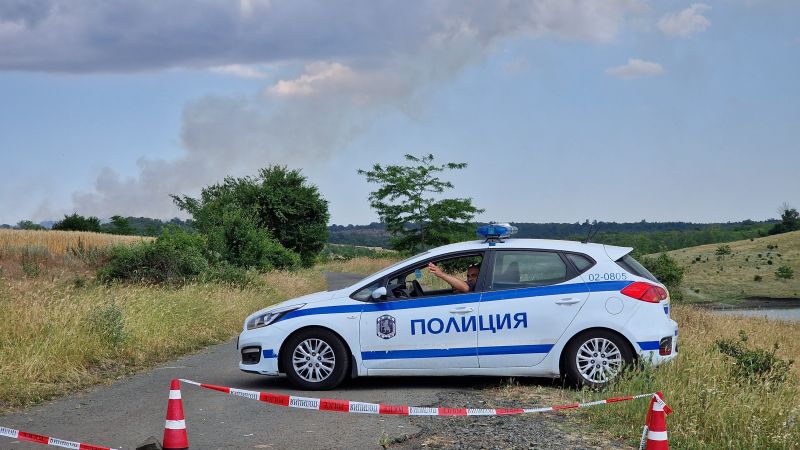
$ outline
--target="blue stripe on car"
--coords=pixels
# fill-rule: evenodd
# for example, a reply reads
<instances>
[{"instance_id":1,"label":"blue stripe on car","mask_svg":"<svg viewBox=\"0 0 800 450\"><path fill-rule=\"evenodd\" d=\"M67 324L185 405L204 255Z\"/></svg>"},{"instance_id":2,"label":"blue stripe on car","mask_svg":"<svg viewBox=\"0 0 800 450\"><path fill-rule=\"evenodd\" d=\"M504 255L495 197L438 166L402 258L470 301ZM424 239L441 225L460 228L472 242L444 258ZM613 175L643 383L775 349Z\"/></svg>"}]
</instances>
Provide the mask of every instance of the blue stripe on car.
<instances>
[{"instance_id":1,"label":"blue stripe on car","mask_svg":"<svg viewBox=\"0 0 800 450\"><path fill-rule=\"evenodd\" d=\"M278 355L271 349L264 349L262 352L263 358L277 358Z\"/></svg>"},{"instance_id":2,"label":"blue stripe on car","mask_svg":"<svg viewBox=\"0 0 800 450\"><path fill-rule=\"evenodd\" d=\"M578 283L554 285L478 293L450 295L413 299L351 305L340 305L309 308L291 311L280 318L275 322L311 315L365 312L379 312L440 306L468 303L496 301L530 297L576 293L614 291L619 291L633 282L629 281L603 281L605 282Z\"/></svg>"},{"instance_id":3,"label":"blue stripe on car","mask_svg":"<svg viewBox=\"0 0 800 450\"><path fill-rule=\"evenodd\" d=\"M540 345L526 345L508 346L455 348L443 349L421 349L399 350L361 352L362 360L368 360L393 359L407 359L430 358L482 356L520 354L543 353L548 353L553 346L552 344L542 344Z\"/></svg>"},{"instance_id":4,"label":"blue stripe on car","mask_svg":"<svg viewBox=\"0 0 800 450\"><path fill-rule=\"evenodd\" d=\"M644 350L659 350L659 341L639 341L641 342L637 342L637 343L643 351Z\"/></svg>"}]
</instances>

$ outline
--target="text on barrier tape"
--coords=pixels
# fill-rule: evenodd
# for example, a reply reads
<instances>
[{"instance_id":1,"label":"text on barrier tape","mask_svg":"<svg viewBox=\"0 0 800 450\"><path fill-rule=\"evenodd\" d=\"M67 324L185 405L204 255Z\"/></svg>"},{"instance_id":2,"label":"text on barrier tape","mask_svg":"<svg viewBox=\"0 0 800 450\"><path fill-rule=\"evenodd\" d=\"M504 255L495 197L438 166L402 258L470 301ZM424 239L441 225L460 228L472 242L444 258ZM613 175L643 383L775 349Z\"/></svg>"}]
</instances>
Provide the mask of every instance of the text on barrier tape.
<instances>
[{"instance_id":1,"label":"text on barrier tape","mask_svg":"<svg viewBox=\"0 0 800 450\"><path fill-rule=\"evenodd\" d=\"M376 414L422 416L481 416L508 415L547 412L582 408L643 398L653 398L653 393L611 398L584 403L577 403L537 408L520 408L486 409L434 407L418 407L358 402L345 400L313 398L246 390L202 383L180 378L181 382L236 396L280 406L304 409L350 413Z\"/></svg>"},{"instance_id":2,"label":"text on barrier tape","mask_svg":"<svg viewBox=\"0 0 800 450\"><path fill-rule=\"evenodd\" d=\"M23 441L30 442L64 448L78 450L116 450L111 448L71 441L61 439L42 435L35 434L23 431L0 426L0 436L6 437Z\"/></svg>"}]
</instances>

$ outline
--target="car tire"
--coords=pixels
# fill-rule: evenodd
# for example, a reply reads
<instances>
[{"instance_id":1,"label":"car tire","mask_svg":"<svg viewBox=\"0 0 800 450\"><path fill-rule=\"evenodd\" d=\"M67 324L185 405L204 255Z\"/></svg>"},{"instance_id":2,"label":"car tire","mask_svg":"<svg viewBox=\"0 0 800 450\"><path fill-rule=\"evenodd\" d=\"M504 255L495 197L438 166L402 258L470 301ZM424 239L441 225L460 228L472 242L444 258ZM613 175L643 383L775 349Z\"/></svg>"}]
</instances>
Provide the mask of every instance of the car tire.
<instances>
[{"instance_id":1,"label":"car tire","mask_svg":"<svg viewBox=\"0 0 800 450\"><path fill-rule=\"evenodd\" d=\"M624 371L626 367L633 363L634 359L633 351L627 341L617 334L606 330L591 330L575 337L565 348L564 374L570 385L577 387L599 388L606 385Z\"/></svg>"},{"instance_id":2,"label":"car tire","mask_svg":"<svg viewBox=\"0 0 800 450\"><path fill-rule=\"evenodd\" d=\"M335 388L343 382L347 375L349 367L349 360L347 348L340 338L331 331L317 328L300 331L288 339L281 354L281 364L291 384L299 389L308 390L327 390Z\"/></svg>"}]
</instances>

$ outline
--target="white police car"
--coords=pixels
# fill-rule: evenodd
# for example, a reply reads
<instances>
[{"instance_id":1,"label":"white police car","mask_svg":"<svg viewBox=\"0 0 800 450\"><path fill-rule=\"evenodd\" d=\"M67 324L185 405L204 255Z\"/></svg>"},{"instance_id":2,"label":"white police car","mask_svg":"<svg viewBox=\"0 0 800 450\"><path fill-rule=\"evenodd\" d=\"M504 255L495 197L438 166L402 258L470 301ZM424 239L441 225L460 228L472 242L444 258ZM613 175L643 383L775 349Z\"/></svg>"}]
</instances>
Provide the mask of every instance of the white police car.
<instances>
[{"instance_id":1,"label":"white police car","mask_svg":"<svg viewBox=\"0 0 800 450\"><path fill-rule=\"evenodd\" d=\"M236 345L241 354L240 370L265 375L286 374L293 385L305 389L332 389L349 376L445 375L564 376L576 385L600 386L614 378L625 364L641 358L658 365L676 357L677 323L670 318L669 294L662 284L630 255L631 248L567 241L504 238L516 229L507 225L492 225L479 228L483 240L447 245L422 253L378 272L345 289L305 295L249 315ZM430 261L463 279L468 266L480 268L473 290L460 294L425 269Z\"/></svg>"}]
</instances>

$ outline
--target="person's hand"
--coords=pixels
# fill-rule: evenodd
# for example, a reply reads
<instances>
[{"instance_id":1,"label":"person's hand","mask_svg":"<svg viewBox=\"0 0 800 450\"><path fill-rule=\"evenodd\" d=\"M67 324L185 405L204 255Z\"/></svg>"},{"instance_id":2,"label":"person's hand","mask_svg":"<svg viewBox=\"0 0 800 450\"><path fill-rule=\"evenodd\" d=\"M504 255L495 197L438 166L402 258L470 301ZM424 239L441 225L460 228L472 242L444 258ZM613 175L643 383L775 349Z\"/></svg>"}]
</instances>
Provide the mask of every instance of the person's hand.
<instances>
[{"instance_id":1,"label":"person's hand","mask_svg":"<svg viewBox=\"0 0 800 450\"><path fill-rule=\"evenodd\" d=\"M442 274L442 269L437 266L434 263L430 262L427 267L433 275L434 275L441 278Z\"/></svg>"}]
</instances>

